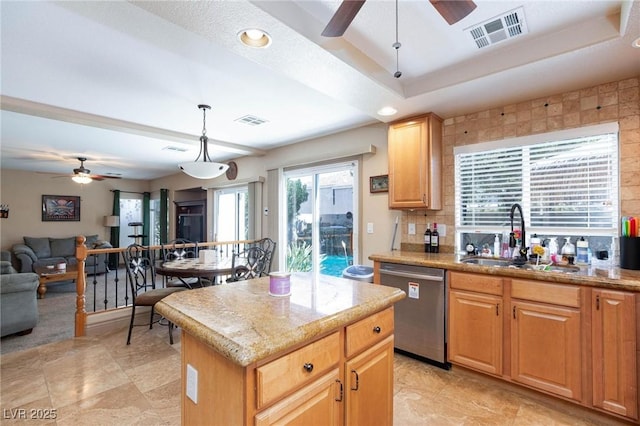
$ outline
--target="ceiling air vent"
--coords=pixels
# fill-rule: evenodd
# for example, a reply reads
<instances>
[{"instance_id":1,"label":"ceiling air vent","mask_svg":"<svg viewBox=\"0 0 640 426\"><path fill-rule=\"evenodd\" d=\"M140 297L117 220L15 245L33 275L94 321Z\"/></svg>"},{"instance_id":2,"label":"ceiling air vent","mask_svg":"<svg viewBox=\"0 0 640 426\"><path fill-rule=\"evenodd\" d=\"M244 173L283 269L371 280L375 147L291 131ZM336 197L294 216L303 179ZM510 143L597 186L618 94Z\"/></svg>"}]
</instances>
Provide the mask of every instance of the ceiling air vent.
<instances>
[{"instance_id":1,"label":"ceiling air vent","mask_svg":"<svg viewBox=\"0 0 640 426\"><path fill-rule=\"evenodd\" d=\"M484 22L468 28L465 31L469 32L478 48L483 48L497 43L526 33L527 31L524 15L524 9L521 7L501 15L490 19Z\"/></svg>"},{"instance_id":2,"label":"ceiling air vent","mask_svg":"<svg viewBox=\"0 0 640 426\"><path fill-rule=\"evenodd\" d=\"M262 119L258 117L251 115L246 115L244 116L239 118L234 121L251 126L255 126L263 124L267 122L267 120Z\"/></svg>"}]
</instances>

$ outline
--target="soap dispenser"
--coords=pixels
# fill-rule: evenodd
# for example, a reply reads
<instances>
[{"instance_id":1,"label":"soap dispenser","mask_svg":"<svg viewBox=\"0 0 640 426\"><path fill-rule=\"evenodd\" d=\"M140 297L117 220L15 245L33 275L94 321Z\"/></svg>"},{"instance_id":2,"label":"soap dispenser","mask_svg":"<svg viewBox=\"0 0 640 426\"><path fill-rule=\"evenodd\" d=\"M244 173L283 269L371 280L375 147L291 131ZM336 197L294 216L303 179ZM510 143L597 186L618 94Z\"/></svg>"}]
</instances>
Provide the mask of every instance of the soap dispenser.
<instances>
[{"instance_id":1,"label":"soap dispenser","mask_svg":"<svg viewBox=\"0 0 640 426\"><path fill-rule=\"evenodd\" d=\"M496 233L495 235L493 247L493 251L494 257L500 257L500 251L501 253L500 246L500 242L498 234Z\"/></svg>"},{"instance_id":2,"label":"soap dispenser","mask_svg":"<svg viewBox=\"0 0 640 426\"><path fill-rule=\"evenodd\" d=\"M588 241L583 236L576 242L577 249L576 256L576 260L578 263L587 264L589 260L588 257L589 246Z\"/></svg>"},{"instance_id":3,"label":"soap dispenser","mask_svg":"<svg viewBox=\"0 0 640 426\"><path fill-rule=\"evenodd\" d=\"M575 245L571 243L570 238L571 237L565 237L566 242L565 243L562 248L561 252L563 261L565 261L569 263L569 264L573 264L573 262L575 258Z\"/></svg>"},{"instance_id":4,"label":"soap dispenser","mask_svg":"<svg viewBox=\"0 0 640 426\"><path fill-rule=\"evenodd\" d=\"M550 237L549 242L549 255L554 255L558 254L558 248L557 237Z\"/></svg>"}]
</instances>

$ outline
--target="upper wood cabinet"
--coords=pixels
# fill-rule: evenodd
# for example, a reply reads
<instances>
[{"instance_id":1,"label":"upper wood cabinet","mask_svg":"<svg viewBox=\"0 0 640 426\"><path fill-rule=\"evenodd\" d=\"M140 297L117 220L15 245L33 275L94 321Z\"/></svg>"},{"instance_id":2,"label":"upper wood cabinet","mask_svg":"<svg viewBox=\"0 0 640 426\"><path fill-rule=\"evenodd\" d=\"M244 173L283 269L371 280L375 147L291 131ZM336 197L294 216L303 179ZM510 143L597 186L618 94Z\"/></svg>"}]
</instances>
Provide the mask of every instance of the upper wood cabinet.
<instances>
[{"instance_id":1,"label":"upper wood cabinet","mask_svg":"<svg viewBox=\"0 0 640 426\"><path fill-rule=\"evenodd\" d=\"M393 209L425 209L438 210L442 208L442 119L433 113L424 115L392 123L389 128L388 143L389 173L389 207Z\"/></svg>"}]
</instances>

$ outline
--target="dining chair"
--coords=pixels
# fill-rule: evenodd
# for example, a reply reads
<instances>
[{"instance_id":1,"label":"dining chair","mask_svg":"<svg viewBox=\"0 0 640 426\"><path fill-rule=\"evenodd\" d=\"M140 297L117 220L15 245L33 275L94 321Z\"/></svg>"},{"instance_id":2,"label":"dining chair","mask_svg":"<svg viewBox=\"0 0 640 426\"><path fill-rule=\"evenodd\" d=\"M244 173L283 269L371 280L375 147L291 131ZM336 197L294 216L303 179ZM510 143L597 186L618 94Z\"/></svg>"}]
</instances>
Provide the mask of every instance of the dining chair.
<instances>
[{"instance_id":1,"label":"dining chair","mask_svg":"<svg viewBox=\"0 0 640 426\"><path fill-rule=\"evenodd\" d=\"M138 244L131 244L123 253L125 266L132 297L131 316L127 340L127 345L130 344L135 317L136 307L143 306L150 307L149 329L152 329L154 322L158 322L159 320L154 321L155 309L155 304L165 297L173 293L186 290L184 287L156 288L155 283L155 275L154 264L149 255L148 249ZM173 344L173 323L169 322L168 326L169 330L170 344Z\"/></svg>"},{"instance_id":2,"label":"dining chair","mask_svg":"<svg viewBox=\"0 0 640 426\"><path fill-rule=\"evenodd\" d=\"M198 258L198 247L197 243L186 239L175 239L164 245L162 245L163 261L171 261L190 258ZM185 278L175 277L170 277L164 276L165 287L183 287L191 289L196 285L200 287L202 286L201 281L196 277Z\"/></svg>"},{"instance_id":3,"label":"dining chair","mask_svg":"<svg viewBox=\"0 0 640 426\"><path fill-rule=\"evenodd\" d=\"M234 253L232 257L232 271L231 275L227 280L227 282L235 282L260 277L264 272L268 265L267 266L268 259L266 251L259 247L254 246L246 248L244 251L238 253Z\"/></svg>"},{"instance_id":4,"label":"dining chair","mask_svg":"<svg viewBox=\"0 0 640 426\"><path fill-rule=\"evenodd\" d=\"M256 242L256 246L262 248L266 252L267 258L266 262L266 266L261 275L268 275L271 270L271 268L276 246L276 242L271 239L267 237Z\"/></svg>"}]
</instances>

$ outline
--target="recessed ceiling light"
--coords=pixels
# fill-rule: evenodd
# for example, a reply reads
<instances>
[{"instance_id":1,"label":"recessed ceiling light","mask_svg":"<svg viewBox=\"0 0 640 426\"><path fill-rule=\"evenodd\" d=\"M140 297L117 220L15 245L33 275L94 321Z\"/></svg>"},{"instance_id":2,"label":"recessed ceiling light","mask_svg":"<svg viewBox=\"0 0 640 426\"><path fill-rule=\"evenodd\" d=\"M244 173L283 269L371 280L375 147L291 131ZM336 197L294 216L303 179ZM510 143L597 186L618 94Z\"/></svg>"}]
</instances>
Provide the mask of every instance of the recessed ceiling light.
<instances>
[{"instance_id":1,"label":"recessed ceiling light","mask_svg":"<svg viewBox=\"0 0 640 426\"><path fill-rule=\"evenodd\" d=\"M238 37L243 44L250 47L260 48L264 48L268 47L271 43L271 38L268 33L259 29L251 28L249 29L242 30L238 33Z\"/></svg>"},{"instance_id":2,"label":"recessed ceiling light","mask_svg":"<svg viewBox=\"0 0 640 426\"><path fill-rule=\"evenodd\" d=\"M397 112L398 111L394 108L389 106L386 106L378 110L377 114L381 116L391 116L396 114Z\"/></svg>"},{"instance_id":3,"label":"recessed ceiling light","mask_svg":"<svg viewBox=\"0 0 640 426\"><path fill-rule=\"evenodd\" d=\"M637 38L632 42L632 46L635 48L640 48L640 37Z\"/></svg>"}]
</instances>

